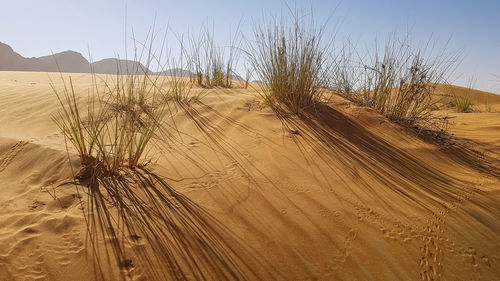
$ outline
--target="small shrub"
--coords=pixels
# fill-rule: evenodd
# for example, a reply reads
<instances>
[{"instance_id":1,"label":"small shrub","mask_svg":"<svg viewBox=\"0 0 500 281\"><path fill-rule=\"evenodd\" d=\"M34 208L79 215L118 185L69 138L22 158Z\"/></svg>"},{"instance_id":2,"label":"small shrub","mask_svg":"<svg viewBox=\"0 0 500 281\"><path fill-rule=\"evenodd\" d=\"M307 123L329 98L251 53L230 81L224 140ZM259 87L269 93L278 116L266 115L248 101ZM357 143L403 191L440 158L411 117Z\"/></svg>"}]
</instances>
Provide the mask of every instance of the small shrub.
<instances>
[{"instance_id":1,"label":"small shrub","mask_svg":"<svg viewBox=\"0 0 500 281\"><path fill-rule=\"evenodd\" d=\"M360 62L360 74L350 73L344 70L343 74L347 73L351 78L339 84L347 86L339 89L349 98L363 105L373 108L395 122L413 125L419 123L434 122L440 118L433 117L431 112L437 102L433 95L436 85L445 81L456 61L456 57L450 57L443 54L431 55L424 49L412 50L408 38L402 39L392 36L387 42L381 54L377 45L371 63ZM351 88L355 84L359 85L355 92Z\"/></svg>"},{"instance_id":2,"label":"small shrub","mask_svg":"<svg viewBox=\"0 0 500 281\"><path fill-rule=\"evenodd\" d=\"M456 108L457 112L463 113L472 111L472 95L468 94L470 95L463 96L453 95L450 99L448 104L452 107Z\"/></svg>"},{"instance_id":3,"label":"small shrub","mask_svg":"<svg viewBox=\"0 0 500 281\"><path fill-rule=\"evenodd\" d=\"M254 32L255 39L253 44L249 45L248 57L261 83L261 93L265 101L271 105L277 102L284 104L290 110L296 113L300 110L322 100L325 93L325 86L328 80L328 75L332 69L330 61L328 57L330 42L323 42L324 34L324 28L315 28L313 21L309 24L305 22L305 17L294 14L292 25L286 25L283 21L279 23L275 21L255 27Z\"/></svg>"},{"instance_id":4,"label":"small shrub","mask_svg":"<svg viewBox=\"0 0 500 281\"><path fill-rule=\"evenodd\" d=\"M204 27L197 37L191 37L189 53L190 63L190 69L193 74L190 80L201 86L208 87L232 87L232 77L234 73L234 67L239 57L239 53L241 41L238 28L235 33L230 35L229 45L224 47L216 45L213 36L213 32L208 29L208 27Z\"/></svg>"},{"instance_id":5,"label":"small shrub","mask_svg":"<svg viewBox=\"0 0 500 281\"><path fill-rule=\"evenodd\" d=\"M71 142L78 152L84 166L93 166L100 169L94 171L97 175L108 174L115 174L123 167L135 168L146 153L146 148L154 136L165 115L165 104L161 102L163 98L157 81L158 77L151 77L146 69L136 60L124 71L117 64L117 75L113 81L99 80L99 76L92 74L92 90L88 95L88 101L86 111L74 89L71 77L68 86L63 78L63 88L62 92L52 85L53 90L59 101L61 108L59 112L53 116L53 120L60 128L67 140ZM122 76L122 71L126 73Z\"/></svg>"},{"instance_id":6,"label":"small shrub","mask_svg":"<svg viewBox=\"0 0 500 281\"><path fill-rule=\"evenodd\" d=\"M466 93L462 95L460 95L452 94L448 102L448 106L456 108L457 112L461 113L472 112L472 106L473 88L475 84L476 79L472 76L468 81L466 89L467 89Z\"/></svg>"}]
</instances>

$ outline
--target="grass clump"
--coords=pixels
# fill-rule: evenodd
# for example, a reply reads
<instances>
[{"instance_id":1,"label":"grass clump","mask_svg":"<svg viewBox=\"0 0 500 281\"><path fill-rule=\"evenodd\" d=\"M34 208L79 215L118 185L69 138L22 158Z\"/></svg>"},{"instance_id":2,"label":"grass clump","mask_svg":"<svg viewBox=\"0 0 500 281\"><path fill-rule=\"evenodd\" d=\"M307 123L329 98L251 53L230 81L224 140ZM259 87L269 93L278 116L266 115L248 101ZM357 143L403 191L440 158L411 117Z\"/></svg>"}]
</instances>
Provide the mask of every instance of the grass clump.
<instances>
[{"instance_id":1,"label":"grass clump","mask_svg":"<svg viewBox=\"0 0 500 281\"><path fill-rule=\"evenodd\" d=\"M464 96L454 95L451 97L448 103L449 106L452 107L456 108L457 112L461 113L472 112L472 95L469 94Z\"/></svg>"},{"instance_id":2,"label":"grass clump","mask_svg":"<svg viewBox=\"0 0 500 281\"><path fill-rule=\"evenodd\" d=\"M105 81L98 82L98 75L92 74L92 92L88 94L86 110L74 88L71 77L67 86L65 82L62 91L52 87L60 103L61 109L53 118L65 136L78 152L84 166L93 166L95 175L106 175L117 174L120 169L125 167L134 168L139 165L146 153L148 146L158 130L165 115L165 106L160 101L162 96L156 86L156 82L150 78L146 72L142 75L136 75L138 70L133 70L133 74L117 75L115 80L109 83Z\"/></svg>"},{"instance_id":3,"label":"grass clump","mask_svg":"<svg viewBox=\"0 0 500 281\"><path fill-rule=\"evenodd\" d=\"M401 41L396 38L392 38L387 43L382 55L376 54L375 60L372 64L365 67L364 79L363 100L365 104L374 108L386 116L393 121L412 124L429 119L431 116L431 109L436 102L432 95L437 84L443 81L451 65L440 56L433 58L429 58L425 56L425 52L420 50L413 51L409 46L407 39Z\"/></svg>"},{"instance_id":4,"label":"grass clump","mask_svg":"<svg viewBox=\"0 0 500 281\"><path fill-rule=\"evenodd\" d=\"M352 50L344 51L336 61L336 79L334 79L333 87L338 93L359 104L373 108L394 122L410 125L418 125L439 120L439 118L433 116L431 110L436 107L437 100L433 96L434 90L438 84L445 82L456 61L456 57L447 56L442 53L433 56L429 51L429 45L422 49L412 49L408 37L402 39L393 34L387 41L381 52L377 43L375 47L375 52L368 61L361 59L356 66L352 66Z\"/></svg>"},{"instance_id":5,"label":"grass clump","mask_svg":"<svg viewBox=\"0 0 500 281\"><path fill-rule=\"evenodd\" d=\"M255 27L254 32L255 40L249 47L249 59L261 84L261 90L264 100L271 105L278 103L284 104L290 110L296 113L300 110L322 100L328 75L331 68L331 64L328 58L330 42L324 42L324 27L316 28L312 19L310 23L306 22L306 18L295 14L290 25L275 21Z\"/></svg>"},{"instance_id":6,"label":"grass clump","mask_svg":"<svg viewBox=\"0 0 500 281\"><path fill-rule=\"evenodd\" d=\"M455 108L457 112L462 113L466 113L471 112L473 111L472 104L473 93L473 89L475 82L475 78L471 77L468 81L465 93L460 95L453 93L452 94L448 101L448 106Z\"/></svg>"},{"instance_id":7,"label":"grass clump","mask_svg":"<svg viewBox=\"0 0 500 281\"><path fill-rule=\"evenodd\" d=\"M204 87L221 87L228 88L232 87L232 80L234 73L234 68L239 57L241 38L238 28L234 34L230 34L230 38L228 46L220 46L215 43L213 32L207 27L203 27L198 36L193 36L190 41L190 47L189 51L190 65L189 69L194 74L190 77L192 82Z\"/></svg>"},{"instance_id":8,"label":"grass clump","mask_svg":"<svg viewBox=\"0 0 500 281\"><path fill-rule=\"evenodd\" d=\"M167 90L165 94L166 99L178 102L184 102L189 100L193 98L192 93L194 86L192 82L185 74L186 73L185 69L188 67L186 62L189 58L186 58L186 51L184 45L182 41L180 41L180 45L181 51L177 59L174 58L169 55L169 60L167 61L167 65L170 69L169 68L168 72L163 71L163 74L166 75L165 80L167 83L167 85L161 85L166 86ZM195 97L199 98L198 96Z\"/></svg>"}]
</instances>

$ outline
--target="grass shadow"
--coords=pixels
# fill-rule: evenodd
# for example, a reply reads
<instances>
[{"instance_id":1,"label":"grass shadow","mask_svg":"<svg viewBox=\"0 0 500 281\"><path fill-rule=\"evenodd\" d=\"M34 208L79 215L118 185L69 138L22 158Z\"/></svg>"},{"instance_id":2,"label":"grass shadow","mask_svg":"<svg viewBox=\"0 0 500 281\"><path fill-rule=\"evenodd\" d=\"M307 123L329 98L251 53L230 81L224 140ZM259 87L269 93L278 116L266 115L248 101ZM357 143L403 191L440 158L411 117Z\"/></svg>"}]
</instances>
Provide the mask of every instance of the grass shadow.
<instances>
[{"instance_id":1,"label":"grass shadow","mask_svg":"<svg viewBox=\"0 0 500 281\"><path fill-rule=\"evenodd\" d=\"M304 154L312 154L315 159L320 159L329 166L332 171L341 171L347 174L373 198L389 205L392 203L379 194L383 191L374 189L374 184L361 177L359 173L367 173L389 190L396 193L403 200L411 204L415 203L422 208L434 213L436 208L447 208L449 202L461 202L473 195L485 195L480 191L474 188L471 183L464 182L438 169L427 160L421 159L407 151L390 143L385 139L374 134L350 117L335 109L325 104L318 103L294 115L279 107L272 108L286 131L290 132L290 136ZM481 168L475 166L476 170Z\"/></svg>"},{"instance_id":2,"label":"grass shadow","mask_svg":"<svg viewBox=\"0 0 500 281\"><path fill-rule=\"evenodd\" d=\"M201 207L184 195L176 191L162 178L146 168L122 170L119 176L110 176L81 181L88 187L89 198L86 215L88 226L88 234L95 257L96 279L108 280L111 276L107 276L104 265L116 262L120 269L120 279L127 279L136 270L135 265L140 264L148 280L270 280L276 278L277 273L265 263L265 259L250 248L225 226ZM103 249L99 245L103 238L106 242Z\"/></svg>"}]
</instances>

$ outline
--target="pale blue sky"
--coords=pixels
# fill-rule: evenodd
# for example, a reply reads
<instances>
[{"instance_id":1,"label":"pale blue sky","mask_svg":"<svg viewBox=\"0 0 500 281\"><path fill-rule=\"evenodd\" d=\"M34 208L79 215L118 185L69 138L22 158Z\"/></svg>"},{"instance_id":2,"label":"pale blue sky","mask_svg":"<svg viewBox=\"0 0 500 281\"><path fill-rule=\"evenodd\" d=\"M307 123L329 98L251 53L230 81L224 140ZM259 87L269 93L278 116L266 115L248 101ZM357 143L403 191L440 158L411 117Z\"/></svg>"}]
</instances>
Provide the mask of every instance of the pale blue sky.
<instances>
[{"instance_id":1,"label":"pale blue sky","mask_svg":"<svg viewBox=\"0 0 500 281\"><path fill-rule=\"evenodd\" d=\"M494 74L500 75L500 0L465 1L461 0L425 0L415 1L393 0L374 0L333 1L319 0L297 1L273 0L222 0L214 1L192 0L99 0L78 1L74 0L3 0L0 12L0 41L11 45L17 52L26 57L41 56L70 49L80 52L87 56L87 47L89 46L94 60L111 57L118 53L123 56L124 50L125 18L129 32L132 26L138 39L143 38L154 20L155 12L157 29L164 29L169 22L171 29L179 33L186 33L190 30L198 30L200 26L208 21L214 25L217 39L226 40L230 25L234 29L241 20L243 25L242 30L246 36L252 36L252 22L261 20L265 15L281 15L288 12L285 3L299 8L312 9L316 18L320 23L333 13L329 26L330 30L337 33L337 38L348 37L360 47L372 46L376 37L382 38L391 32L405 33L409 29L413 42L426 42L431 35L441 43L445 43L451 38L448 48L450 52L461 51L463 59L455 73L455 84L464 85L473 74L477 79L476 88L500 93L500 78L495 78ZM127 17L125 12L127 6Z\"/></svg>"}]
</instances>

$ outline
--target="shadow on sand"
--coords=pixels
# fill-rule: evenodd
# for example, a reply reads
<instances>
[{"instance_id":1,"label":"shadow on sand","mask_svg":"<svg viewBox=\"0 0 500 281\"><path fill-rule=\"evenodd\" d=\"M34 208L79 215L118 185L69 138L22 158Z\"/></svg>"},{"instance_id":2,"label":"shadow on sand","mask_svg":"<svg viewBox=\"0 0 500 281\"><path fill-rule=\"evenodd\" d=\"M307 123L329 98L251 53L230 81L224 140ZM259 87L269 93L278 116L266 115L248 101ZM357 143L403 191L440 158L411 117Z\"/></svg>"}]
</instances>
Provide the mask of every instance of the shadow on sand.
<instances>
[{"instance_id":1,"label":"shadow on sand","mask_svg":"<svg viewBox=\"0 0 500 281\"><path fill-rule=\"evenodd\" d=\"M145 168L125 169L118 175L99 178L93 182L82 182L88 189L89 198L86 215L90 240L96 268L96 279L110 279L106 268L108 262L111 267L119 266L122 280L142 271L148 280L275 280L281 276L277 269L273 269L264 257L250 247L213 216L184 195L178 192L160 176ZM410 206L417 206L436 216L438 210L449 210L450 205L477 198L473 203L494 213L500 212L495 200L489 200L487 194L444 172L426 159L421 159L404 149L394 146L385 139L372 133L354 120L329 106L320 104L297 115L291 115L281 108L272 108L284 127L312 166L319 159L332 168L321 176L327 180L340 170L337 179L342 180L346 176L356 179L364 193L383 204L392 205L380 192L393 192ZM205 115L211 114L250 135L255 133L253 129L222 115L209 106L200 103L195 105L181 105L180 109L197 127L202 136L202 141L215 153L238 163L238 168L251 184L258 186L254 173L260 176L266 176L242 155L240 147L227 139L221 127ZM209 170L213 168L202 156L193 154L189 161L198 162L200 169ZM368 174L384 186L384 190L376 190L371 182L359 173Z\"/></svg>"},{"instance_id":2,"label":"shadow on sand","mask_svg":"<svg viewBox=\"0 0 500 281\"><path fill-rule=\"evenodd\" d=\"M286 131L291 132L290 136L300 149L306 158L320 159L325 163L330 166L332 171L341 171L346 173L358 183L371 197L390 205L392 202L384 202L384 197L378 195L382 190L373 190L373 184L364 180L359 176L360 172L368 172L371 176L411 205L416 204L432 213L436 211L434 207L447 209L450 202L461 202L473 196L487 197L485 193L473 187L471 183L464 182L445 173L427 159L421 159L407 151L393 145L383 138L372 133L354 120L335 109L325 104L316 104L296 115L291 115L285 110L279 107L273 108ZM463 151L456 162L479 171L498 176L498 169L479 161L471 161L470 157L475 156ZM498 209L494 204L482 207ZM448 155L452 160L457 157ZM453 149L450 153L456 153Z\"/></svg>"},{"instance_id":3,"label":"shadow on sand","mask_svg":"<svg viewBox=\"0 0 500 281\"><path fill-rule=\"evenodd\" d=\"M113 266L114 261L120 268L120 279L128 279L136 269L135 265L139 264L149 280L270 280L276 278L277 273L266 265L265 260L255 252L215 218L187 197L177 192L159 176L145 168L123 170L119 176L110 176L99 178L96 182L91 180L83 183L88 186L89 199L87 209L88 234L95 259L96 279L110 280L105 265ZM106 242L103 249L100 243L104 238Z\"/></svg>"}]
</instances>

